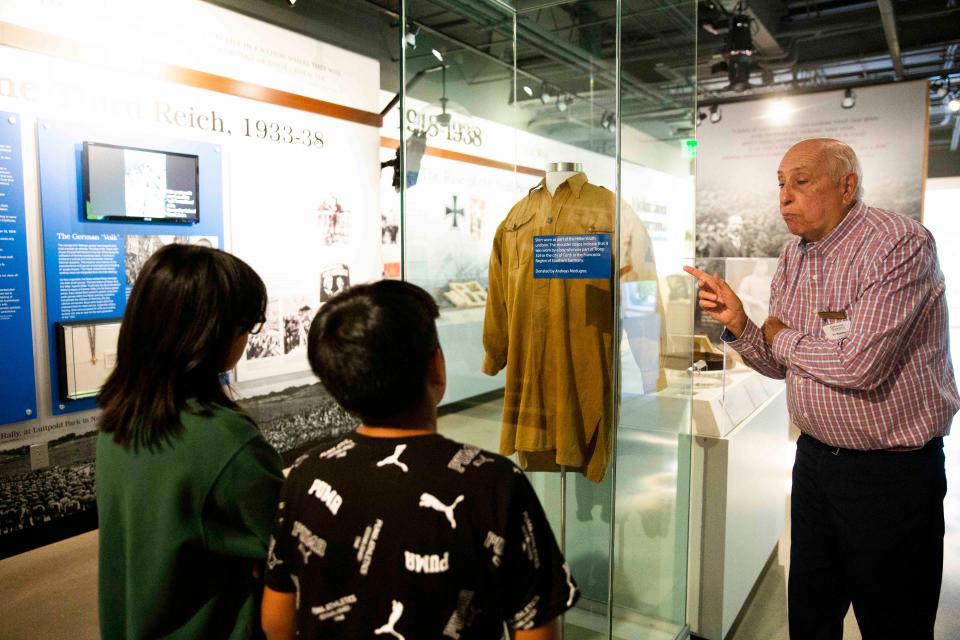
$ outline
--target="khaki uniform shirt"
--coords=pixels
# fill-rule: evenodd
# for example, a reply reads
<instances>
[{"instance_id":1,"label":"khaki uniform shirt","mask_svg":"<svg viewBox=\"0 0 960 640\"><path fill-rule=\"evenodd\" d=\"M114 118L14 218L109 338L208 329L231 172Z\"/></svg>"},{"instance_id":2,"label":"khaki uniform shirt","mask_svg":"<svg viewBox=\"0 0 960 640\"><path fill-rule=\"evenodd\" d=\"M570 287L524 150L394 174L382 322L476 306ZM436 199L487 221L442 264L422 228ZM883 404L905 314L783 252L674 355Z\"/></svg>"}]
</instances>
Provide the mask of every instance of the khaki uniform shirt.
<instances>
[{"instance_id":1,"label":"khaki uniform shirt","mask_svg":"<svg viewBox=\"0 0 960 640\"><path fill-rule=\"evenodd\" d=\"M619 348L615 354L612 279L533 279L533 236L606 233L614 237L615 197L611 191L588 183L585 175L579 172L559 187L552 198L543 182L513 207L496 232L489 265L489 288L483 335L485 354L482 371L492 376L506 366L506 382L500 452L506 456L518 451L522 467L533 470L558 470L561 465L580 472L595 483L602 480L608 464L612 443L613 369ZM624 206L620 248L622 280L657 280L649 239L637 216Z\"/></svg>"}]
</instances>

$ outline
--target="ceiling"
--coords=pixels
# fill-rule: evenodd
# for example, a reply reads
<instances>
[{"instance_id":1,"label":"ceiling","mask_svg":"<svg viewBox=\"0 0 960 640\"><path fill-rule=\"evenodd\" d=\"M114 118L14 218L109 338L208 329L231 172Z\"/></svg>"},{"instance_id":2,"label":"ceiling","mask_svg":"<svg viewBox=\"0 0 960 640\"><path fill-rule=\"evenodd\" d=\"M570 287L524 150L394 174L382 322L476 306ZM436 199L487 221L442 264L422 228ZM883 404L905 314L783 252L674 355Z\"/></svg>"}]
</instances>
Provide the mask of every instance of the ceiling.
<instances>
[{"instance_id":1,"label":"ceiling","mask_svg":"<svg viewBox=\"0 0 960 640\"><path fill-rule=\"evenodd\" d=\"M958 0L752 0L741 4L737 0L620 0L621 121L662 140L692 135L698 107L791 92L807 92L909 80L945 78L960 95L960 8ZM617 3L613 0L408 0L405 6L407 31L416 34L416 48L407 50L407 82L420 70L438 67L433 48L443 53L450 107L602 152L613 152L614 135L599 125L616 109ZM398 90L400 6L398 0L298 0L292 8L286 0L216 0L220 4L381 60L382 88ZM960 120L932 90L930 118L931 173L941 167L951 175L960 174ZM748 63L744 86L732 91L728 68L738 60L730 57L730 21L735 14L749 17ZM412 95L435 103L444 91L437 73L427 73L411 89ZM566 105L562 112L557 109L557 94Z\"/></svg>"}]
</instances>

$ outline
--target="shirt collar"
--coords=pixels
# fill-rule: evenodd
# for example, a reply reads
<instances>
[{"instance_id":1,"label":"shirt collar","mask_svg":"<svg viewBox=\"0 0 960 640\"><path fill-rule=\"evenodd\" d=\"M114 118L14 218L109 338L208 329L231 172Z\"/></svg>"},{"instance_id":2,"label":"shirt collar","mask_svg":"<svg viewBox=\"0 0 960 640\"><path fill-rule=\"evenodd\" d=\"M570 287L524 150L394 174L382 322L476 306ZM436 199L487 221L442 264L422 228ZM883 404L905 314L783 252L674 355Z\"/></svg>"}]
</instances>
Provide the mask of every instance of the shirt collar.
<instances>
[{"instance_id":1,"label":"shirt collar","mask_svg":"<svg viewBox=\"0 0 960 640\"><path fill-rule=\"evenodd\" d=\"M565 183L570 188L575 198L579 198L583 187L587 182L587 178L584 172L578 172L569 178L557 188L557 193ZM546 190L545 177L536 186L530 189L530 192L539 188Z\"/></svg>"},{"instance_id":2,"label":"shirt collar","mask_svg":"<svg viewBox=\"0 0 960 640\"><path fill-rule=\"evenodd\" d=\"M811 250L816 249L819 254L826 257L841 244L843 240L857 224L862 215L867 209L866 205L862 201L858 201L847 213L839 225L832 230L826 237L814 243L808 243L801 238L799 242L800 249L805 253Z\"/></svg>"}]
</instances>

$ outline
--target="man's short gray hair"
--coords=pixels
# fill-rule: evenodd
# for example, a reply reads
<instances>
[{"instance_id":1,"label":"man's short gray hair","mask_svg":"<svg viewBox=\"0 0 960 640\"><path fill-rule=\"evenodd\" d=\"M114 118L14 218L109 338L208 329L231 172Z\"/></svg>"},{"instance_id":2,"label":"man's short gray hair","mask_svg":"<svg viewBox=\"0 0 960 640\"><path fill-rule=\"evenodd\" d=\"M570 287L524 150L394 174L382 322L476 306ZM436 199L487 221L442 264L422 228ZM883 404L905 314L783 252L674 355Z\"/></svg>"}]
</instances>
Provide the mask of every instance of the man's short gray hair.
<instances>
[{"instance_id":1,"label":"man's short gray hair","mask_svg":"<svg viewBox=\"0 0 960 640\"><path fill-rule=\"evenodd\" d=\"M862 169L857 155L850 146L838 140L832 139L821 139L823 156L830 160L832 167L832 173L838 184L846 175L853 174L857 175L857 189L853 199L855 203L863 200L863 184Z\"/></svg>"}]
</instances>

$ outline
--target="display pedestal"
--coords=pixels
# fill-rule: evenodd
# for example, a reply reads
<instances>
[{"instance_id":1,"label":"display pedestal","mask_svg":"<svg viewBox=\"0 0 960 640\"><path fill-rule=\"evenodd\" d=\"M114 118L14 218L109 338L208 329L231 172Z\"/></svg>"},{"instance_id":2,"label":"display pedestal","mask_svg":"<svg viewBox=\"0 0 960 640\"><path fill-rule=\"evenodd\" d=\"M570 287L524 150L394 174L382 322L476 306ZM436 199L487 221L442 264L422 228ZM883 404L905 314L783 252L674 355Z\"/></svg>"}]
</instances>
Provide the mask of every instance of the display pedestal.
<instances>
[{"instance_id":1,"label":"display pedestal","mask_svg":"<svg viewBox=\"0 0 960 640\"><path fill-rule=\"evenodd\" d=\"M713 437L723 437L730 433L770 399L783 391L784 386L782 381L770 379L744 367L736 367L723 372L706 372L693 374L693 400L692 405L694 434ZM705 385L706 381L715 382L712 386Z\"/></svg>"},{"instance_id":2,"label":"display pedestal","mask_svg":"<svg viewBox=\"0 0 960 640\"><path fill-rule=\"evenodd\" d=\"M727 372L726 406L720 406L716 399L695 397L692 465L687 615L692 633L710 640L723 640L731 629L778 541L785 523L785 495L790 461L787 455L789 423L784 385L777 381L768 381L755 374L734 383ZM728 431L731 390L743 388L742 396L753 397L763 391L768 397Z\"/></svg>"}]
</instances>

